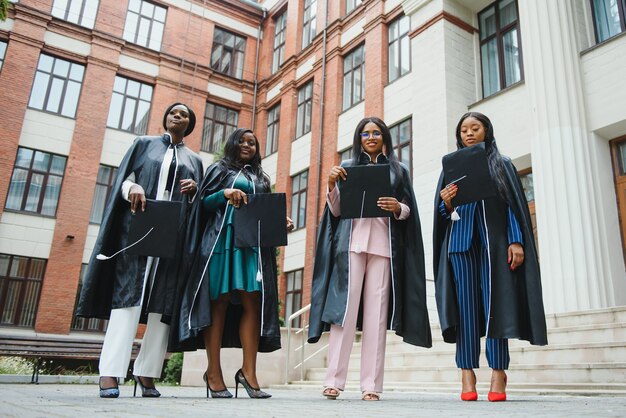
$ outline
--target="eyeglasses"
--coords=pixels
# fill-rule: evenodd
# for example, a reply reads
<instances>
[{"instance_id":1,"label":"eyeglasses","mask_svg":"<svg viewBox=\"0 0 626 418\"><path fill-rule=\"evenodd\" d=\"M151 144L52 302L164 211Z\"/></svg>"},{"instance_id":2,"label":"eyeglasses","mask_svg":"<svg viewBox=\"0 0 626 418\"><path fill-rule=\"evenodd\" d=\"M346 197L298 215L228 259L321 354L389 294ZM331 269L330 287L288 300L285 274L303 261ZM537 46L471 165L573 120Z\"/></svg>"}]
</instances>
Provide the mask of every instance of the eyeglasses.
<instances>
[{"instance_id":1,"label":"eyeglasses","mask_svg":"<svg viewBox=\"0 0 626 418\"><path fill-rule=\"evenodd\" d=\"M362 140L366 140L372 137L376 139L378 139L382 137L382 133L379 131L375 131L371 132L362 132L361 131L360 136Z\"/></svg>"}]
</instances>

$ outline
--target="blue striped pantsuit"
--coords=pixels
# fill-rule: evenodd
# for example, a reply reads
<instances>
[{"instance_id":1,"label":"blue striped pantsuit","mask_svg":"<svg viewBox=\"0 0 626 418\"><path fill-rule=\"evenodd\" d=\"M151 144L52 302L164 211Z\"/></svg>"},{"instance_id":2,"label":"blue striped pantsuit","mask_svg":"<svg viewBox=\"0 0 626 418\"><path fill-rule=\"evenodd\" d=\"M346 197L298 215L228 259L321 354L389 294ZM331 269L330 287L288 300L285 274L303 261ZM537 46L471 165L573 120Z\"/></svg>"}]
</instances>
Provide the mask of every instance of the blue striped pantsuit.
<instances>
[{"instance_id":1,"label":"blue striped pantsuit","mask_svg":"<svg viewBox=\"0 0 626 418\"><path fill-rule=\"evenodd\" d=\"M484 227L480 222L476 222L471 246L468 251L459 253L450 253L449 257L453 268L459 311L459 324L457 328L456 357L457 368L468 369L479 368L480 344L480 315L484 315L485 321L488 325L490 297L490 278L489 257L487 249L483 244L486 240ZM486 355L490 369L508 369L510 359L507 339L486 338ZM483 218L481 212L476 218Z\"/></svg>"}]
</instances>

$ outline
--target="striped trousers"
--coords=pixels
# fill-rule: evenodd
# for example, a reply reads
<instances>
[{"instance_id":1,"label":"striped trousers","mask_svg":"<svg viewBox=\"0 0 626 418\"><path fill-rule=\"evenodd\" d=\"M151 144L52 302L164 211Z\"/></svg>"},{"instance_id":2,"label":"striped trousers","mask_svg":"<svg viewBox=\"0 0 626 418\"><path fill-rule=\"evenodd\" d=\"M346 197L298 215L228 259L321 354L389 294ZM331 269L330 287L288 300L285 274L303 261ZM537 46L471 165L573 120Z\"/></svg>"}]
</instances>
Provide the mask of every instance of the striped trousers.
<instances>
[{"instance_id":1,"label":"striped trousers","mask_svg":"<svg viewBox=\"0 0 626 418\"><path fill-rule=\"evenodd\" d=\"M483 244L486 240L486 232L481 222L476 222L474 235L471 246L467 252L448 254L453 268L459 311L459 326L457 327L456 362L458 368L467 369L479 368L480 344L480 315L484 316L485 323L488 324L490 299L490 271L488 250ZM486 338L486 355L490 369L508 369L510 359L507 339ZM481 218L482 212L476 218Z\"/></svg>"}]
</instances>

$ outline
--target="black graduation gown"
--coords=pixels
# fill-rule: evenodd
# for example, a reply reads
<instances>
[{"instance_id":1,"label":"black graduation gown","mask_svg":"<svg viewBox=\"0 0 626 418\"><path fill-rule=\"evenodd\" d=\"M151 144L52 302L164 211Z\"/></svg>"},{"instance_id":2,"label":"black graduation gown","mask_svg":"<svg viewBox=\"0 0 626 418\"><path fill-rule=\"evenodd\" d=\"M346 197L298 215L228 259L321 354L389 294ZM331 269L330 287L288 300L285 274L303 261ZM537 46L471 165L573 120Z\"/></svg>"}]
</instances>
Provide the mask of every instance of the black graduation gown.
<instances>
[{"instance_id":1,"label":"black graduation gown","mask_svg":"<svg viewBox=\"0 0 626 418\"><path fill-rule=\"evenodd\" d=\"M170 144L169 135L161 136L142 136L137 138L122 160L107 203L97 239L83 281L77 312L78 316L108 319L111 309L139 306L142 302L141 298L147 257L133 256L123 252L108 260L96 260L96 254L110 255L127 246L131 215L129 202L123 199L121 192L122 183L131 173L135 173L135 182L143 187L147 199L155 199L163 158ZM177 148L177 169L174 189L171 194L171 201L181 201L183 206L180 218L163 222L176 222L179 226L179 237L174 258L159 259L153 286L146 288L143 305L141 322L145 322L148 313L162 313L162 322L169 323L172 314L183 240L185 234L189 209L188 197L180 192L180 179L191 179L199 183L203 171L202 162L199 156L181 143Z\"/></svg>"},{"instance_id":2,"label":"black graduation gown","mask_svg":"<svg viewBox=\"0 0 626 418\"><path fill-rule=\"evenodd\" d=\"M492 338L515 338L529 341L532 345L547 345L547 335L540 277L540 273L531 220L524 192L516 170L509 158L503 157L505 176L512 194L512 201L510 205L520 225L524 243L524 263L512 272L508 262L507 203L499 197L484 200L489 244L489 255L491 262L491 293L489 330L481 317L481 336L487 335ZM451 221L443 218L439 213L440 193L444 186L442 173L439 180L435 200L433 239L433 263L436 299L440 323L444 341L451 343L456 343L456 328L458 324L458 307L452 267L447 252Z\"/></svg>"},{"instance_id":3,"label":"black graduation gown","mask_svg":"<svg viewBox=\"0 0 626 418\"><path fill-rule=\"evenodd\" d=\"M389 217L391 251L392 287L390 294L388 321L388 329L393 330L409 344L425 347L431 347L432 341L426 301L424 254L419 214L408 168L400 163L401 172L398 176L391 170L392 195L409 206L411 213L407 220L397 220L393 217ZM313 344L318 341L322 332L330 330L330 324L342 325L347 304L349 277L349 245L352 228L352 220L333 217L327 204L319 226L312 282L311 308L308 341ZM369 163L369 157L363 154L360 163L361 165ZM384 164L388 160L382 154L376 162ZM352 166L352 160L341 162L343 167Z\"/></svg>"},{"instance_id":4,"label":"black graduation gown","mask_svg":"<svg viewBox=\"0 0 626 418\"><path fill-rule=\"evenodd\" d=\"M174 321L168 351L189 351L205 348L201 332L212 324L210 304L208 265L214 245L222 229L226 206L213 213L205 213L201 199L225 188L231 188L237 175L247 175L254 181L257 194L271 192L256 177L245 172L249 168L243 168L242 172L225 169L218 163L214 163L207 170L198 195L192 209L183 265L187 267L186 280L180 291L179 306L176 310L179 317ZM278 314L277 268L275 248L261 248L261 261L263 274L262 291L261 335L258 352L270 352L280 349L280 330ZM243 307L232 298L227 311L224 332L222 339L222 348L231 347L242 348L239 336L239 326Z\"/></svg>"}]
</instances>

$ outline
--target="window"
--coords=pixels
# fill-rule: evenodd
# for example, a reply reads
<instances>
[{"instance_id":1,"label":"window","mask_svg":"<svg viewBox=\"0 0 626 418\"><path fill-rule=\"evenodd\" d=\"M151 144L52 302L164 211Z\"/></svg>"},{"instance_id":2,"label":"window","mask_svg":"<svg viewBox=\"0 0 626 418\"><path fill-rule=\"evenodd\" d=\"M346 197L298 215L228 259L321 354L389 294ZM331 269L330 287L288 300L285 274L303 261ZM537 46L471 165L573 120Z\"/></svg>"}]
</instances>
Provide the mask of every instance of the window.
<instances>
[{"instance_id":1,"label":"window","mask_svg":"<svg viewBox=\"0 0 626 418\"><path fill-rule=\"evenodd\" d=\"M411 159L412 151L412 119L409 118L389 128L390 130L394 152L400 162L404 163L408 167L411 173L412 167L412 157Z\"/></svg>"},{"instance_id":2,"label":"window","mask_svg":"<svg viewBox=\"0 0 626 418\"><path fill-rule=\"evenodd\" d=\"M92 29L94 28L96 16L99 4L99 0L55 0L53 5L51 14L53 16L78 25Z\"/></svg>"},{"instance_id":3,"label":"window","mask_svg":"<svg viewBox=\"0 0 626 418\"><path fill-rule=\"evenodd\" d=\"M303 276L303 269L298 270L286 273L286 284L285 307L285 319L302 308L302 298ZM301 327L301 316L296 318L292 324L294 327Z\"/></svg>"},{"instance_id":4,"label":"window","mask_svg":"<svg viewBox=\"0 0 626 418\"><path fill-rule=\"evenodd\" d=\"M32 108L54 113L73 118L76 112L85 68L83 65L73 63L69 61L43 54L41 54L39 60L28 106Z\"/></svg>"},{"instance_id":5,"label":"window","mask_svg":"<svg viewBox=\"0 0 626 418\"><path fill-rule=\"evenodd\" d=\"M142 46L158 51L160 50L164 29L167 9L149 2L141 0L129 0L128 9L124 30L123 39L136 44Z\"/></svg>"},{"instance_id":6,"label":"window","mask_svg":"<svg viewBox=\"0 0 626 418\"><path fill-rule=\"evenodd\" d=\"M19 147L12 175L6 202L6 209L28 212L49 216L55 216L67 157L55 155L40 151Z\"/></svg>"},{"instance_id":7,"label":"window","mask_svg":"<svg viewBox=\"0 0 626 418\"><path fill-rule=\"evenodd\" d=\"M107 123L107 126L113 128L133 133L139 135L143 135L146 133L153 89L150 85L139 82L116 75Z\"/></svg>"},{"instance_id":8,"label":"window","mask_svg":"<svg viewBox=\"0 0 626 418\"><path fill-rule=\"evenodd\" d=\"M358 6L362 3L362 0L347 0L345 1L346 5L346 14L348 14Z\"/></svg>"},{"instance_id":9,"label":"window","mask_svg":"<svg viewBox=\"0 0 626 418\"><path fill-rule=\"evenodd\" d=\"M499 0L479 13L479 25L483 94L484 98L521 80L522 76L522 66L518 16L516 0Z\"/></svg>"},{"instance_id":10,"label":"window","mask_svg":"<svg viewBox=\"0 0 626 418\"><path fill-rule=\"evenodd\" d=\"M411 70L410 40L408 35L410 28L410 17L406 16L402 16L391 23L388 29L388 40L389 44L388 55L388 81L391 82L404 75Z\"/></svg>"},{"instance_id":11,"label":"window","mask_svg":"<svg viewBox=\"0 0 626 418\"><path fill-rule=\"evenodd\" d=\"M90 223L96 224L100 224L102 219L106 203L111 192L112 186L117 174L118 169L117 168L104 165L100 165L96 181L96 186L90 216Z\"/></svg>"},{"instance_id":12,"label":"window","mask_svg":"<svg viewBox=\"0 0 626 418\"><path fill-rule=\"evenodd\" d=\"M266 142L266 149L265 154L266 156L271 154L277 152L278 146L279 127L280 117L280 105L276 105L268 111L267 131Z\"/></svg>"},{"instance_id":13,"label":"window","mask_svg":"<svg viewBox=\"0 0 626 418\"><path fill-rule=\"evenodd\" d=\"M534 202L534 192L533 175L531 170L527 170L519 173L520 179L526 199L528 203Z\"/></svg>"},{"instance_id":14,"label":"window","mask_svg":"<svg viewBox=\"0 0 626 418\"><path fill-rule=\"evenodd\" d=\"M287 13L285 10L279 17L275 19L275 27L274 44L272 64L272 73L275 73L284 62L284 54L286 34Z\"/></svg>"},{"instance_id":15,"label":"window","mask_svg":"<svg viewBox=\"0 0 626 418\"><path fill-rule=\"evenodd\" d=\"M212 103L207 103L205 113L203 134L201 146L201 150L206 152L215 153L221 152L223 145L230 134L237 128L238 120L238 112Z\"/></svg>"},{"instance_id":16,"label":"window","mask_svg":"<svg viewBox=\"0 0 626 418\"><path fill-rule=\"evenodd\" d=\"M619 33L626 31L626 0L592 0L592 11L594 23L596 39L598 43L603 41Z\"/></svg>"},{"instance_id":17,"label":"window","mask_svg":"<svg viewBox=\"0 0 626 418\"><path fill-rule=\"evenodd\" d=\"M294 223L296 230L305 227L306 219L306 206L307 194L308 170L292 177L291 215L291 218Z\"/></svg>"},{"instance_id":18,"label":"window","mask_svg":"<svg viewBox=\"0 0 626 418\"><path fill-rule=\"evenodd\" d=\"M211 58L211 68L221 73L240 79L242 79L243 73L246 38L234 34L219 28L215 28L213 42Z\"/></svg>"},{"instance_id":19,"label":"window","mask_svg":"<svg viewBox=\"0 0 626 418\"><path fill-rule=\"evenodd\" d=\"M316 20L317 4L317 0L304 0L303 32L302 41L302 49L305 49L312 41L316 34Z\"/></svg>"},{"instance_id":20,"label":"window","mask_svg":"<svg viewBox=\"0 0 626 418\"><path fill-rule=\"evenodd\" d=\"M35 322L36 314L40 296L40 292L46 266L46 260L42 259L14 256L6 254L0 254L0 325L4 325L24 327L33 327Z\"/></svg>"},{"instance_id":21,"label":"window","mask_svg":"<svg viewBox=\"0 0 626 418\"><path fill-rule=\"evenodd\" d=\"M296 137L299 137L311 131L312 103L312 98L313 82L309 81L308 83L298 90L297 120L296 121Z\"/></svg>"},{"instance_id":22,"label":"window","mask_svg":"<svg viewBox=\"0 0 626 418\"><path fill-rule=\"evenodd\" d=\"M339 162L341 163L343 161L352 159L352 147L351 147L339 152Z\"/></svg>"},{"instance_id":23,"label":"window","mask_svg":"<svg viewBox=\"0 0 626 418\"><path fill-rule=\"evenodd\" d=\"M7 43L4 41L0 41L0 71L2 69L6 52L7 47Z\"/></svg>"},{"instance_id":24,"label":"window","mask_svg":"<svg viewBox=\"0 0 626 418\"><path fill-rule=\"evenodd\" d=\"M343 94L343 111L362 101L364 97L365 83L364 45L361 45L344 57Z\"/></svg>"},{"instance_id":25,"label":"window","mask_svg":"<svg viewBox=\"0 0 626 418\"><path fill-rule=\"evenodd\" d=\"M76 331L84 331L101 332L105 332L109 321L97 318L90 318L76 317L74 312L73 322L72 320L71 330ZM87 264L82 264L81 267L79 283L77 293L75 306L73 311L75 312L78 302L82 286L83 279L87 268Z\"/></svg>"}]
</instances>

